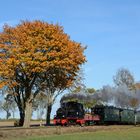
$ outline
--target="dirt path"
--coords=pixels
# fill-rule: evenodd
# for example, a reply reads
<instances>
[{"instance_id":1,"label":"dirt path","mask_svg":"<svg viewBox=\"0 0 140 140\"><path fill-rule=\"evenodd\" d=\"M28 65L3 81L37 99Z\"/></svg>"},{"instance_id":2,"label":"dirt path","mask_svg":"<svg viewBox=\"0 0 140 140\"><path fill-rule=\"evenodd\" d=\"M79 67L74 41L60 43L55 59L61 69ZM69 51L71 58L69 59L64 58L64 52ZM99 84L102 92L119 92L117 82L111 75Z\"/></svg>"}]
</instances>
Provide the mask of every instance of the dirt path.
<instances>
[{"instance_id":1,"label":"dirt path","mask_svg":"<svg viewBox=\"0 0 140 140\"><path fill-rule=\"evenodd\" d=\"M0 121L0 130L1 128L14 127L14 121ZM45 124L45 121L39 122L41 121L31 121L31 125L35 125L38 126L42 124L42 125Z\"/></svg>"}]
</instances>

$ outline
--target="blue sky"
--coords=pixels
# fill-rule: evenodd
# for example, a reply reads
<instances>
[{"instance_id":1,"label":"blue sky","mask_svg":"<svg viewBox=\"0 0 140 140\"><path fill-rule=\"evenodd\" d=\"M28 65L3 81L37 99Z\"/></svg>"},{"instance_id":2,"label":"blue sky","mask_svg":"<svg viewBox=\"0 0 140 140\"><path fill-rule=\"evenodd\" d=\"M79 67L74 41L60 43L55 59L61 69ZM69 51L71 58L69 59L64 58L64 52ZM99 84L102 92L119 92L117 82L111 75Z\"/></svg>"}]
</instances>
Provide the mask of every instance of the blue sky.
<instances>
[{"instance_id":1,"label":"blue sky","mask_svg":"<svg viewBox=\"0 0 140 140\"><path fill-rule=\"evenodd\" d=\"M104 85L110 84L111 86L113 83L112 78L115 74L118 69L122 67L128 68L133 74L135 77L136 81L140 81L140 23L140 0L1 0L0 9L0 30L2 30L3 23L7 23L11 25L15 25L19 23L20 20L32 20L37 19L46 21L50 23L58 23L64 27L64 31L70 35L72 39L81 43L88 46L87 50L85 52L87 59L87 63L83 67L85 74L85 83L87 87L92 87L96 89L100 88Z\"/></svg>"},{"instance_id":2,"label":"blue sky","mask_svg":"<svg viewBox=\"0 0 140 140\"><path fill-rule=\"evenodd\" d=\"M18 24L20 20L31 20L38 19L46 21L50 23L58 23L64 27L64 31L70 35L73 40L80 42L88 47L85 53L87 58L87 62L84 66L85 76L85 83L87 87L93 87L97 89L102 87L102 85L112 84L112 77L121 66L127 68L134 74L136 81L140 81L140 68L139 64L140 54L139 56L140 48L140 1L138 0L68 0L11 0L1 0L0 11L1 14L0 19L0 31L4 23L12 25Z\"/></svg>"}]
</instances>

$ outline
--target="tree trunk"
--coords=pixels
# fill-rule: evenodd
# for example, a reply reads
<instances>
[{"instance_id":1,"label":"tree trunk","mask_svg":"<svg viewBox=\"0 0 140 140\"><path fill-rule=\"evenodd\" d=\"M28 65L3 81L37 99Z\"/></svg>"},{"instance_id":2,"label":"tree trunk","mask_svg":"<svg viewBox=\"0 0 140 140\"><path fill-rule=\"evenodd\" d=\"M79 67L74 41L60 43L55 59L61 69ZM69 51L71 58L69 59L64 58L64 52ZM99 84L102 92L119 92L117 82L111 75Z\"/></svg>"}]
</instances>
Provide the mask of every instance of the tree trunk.
<instances>
[{"instance_id":1,"label":"tree trunk","mask_svg":"<svg viewBox=\"0 0 140 140\"><path fill-rule=\"evenodd\" d=\"M32 102L28 101L26 102L25 113L25 117L23 127L28 128L30 127L30 123L32 112Z\"/></svg>"},{"instance_id":2,"label":"tree trunk","mask_svg":"<svg viewBox=\"0 0 140 140\"><path fill-rule=\"evenodd\" d=\"M19 126L23 126L24 122L25 115L25 111L22 107L20 103L20 105L16 104L18 105L19 113L20 117L19 122L17 125Z\"/></svg>"},{"instance_id":3,"label":"tree trunk","mask_svg":"<svg viewBox=\"0 0 140 140\"><path fill-rule=\"evenodd\" d=\"M15 113L16 112L12 111L12 116L14 120L15 117Z\"/></svg>"},{"instance_id":4,"label":"tree trunk","mask_svg":"<svg viewBox=\"0 0 140 140\"><path fill-rule=\"evenodd\" d=\"M47 110L46 119L46 125L50 125L50 117L52 109L52 104L51 104L47 106Z\"/></svg>"},{"instance_id":5,"label":"tree trunk","mask_svg":"<svg viewBox=\"0 0 140 140\"><path fill-rule=\"evenodd\" d=\"M10 116L10 115L9 111L6 111L6 119L8 120Z\"/></svg>"},{"instance_id":6,"label":"tree trunk","mask_svg":"<svg viewBox=\"0 0 140 140\"><path fill-rule=\"evenodd\" d=\"M39 110L38 108L36 112L37 112L37 119L39 120L40 119Z\"/></svg>"},{"instance_id":7,"label":"tree trunk","mask_svg":"<svg viewBox=\"0 0 140 140\"><path fill-rule=\"evenodd\" d=\"M21 113L20 111L20 115L19 126L23 126L24 123L25 113L23 110Z\"/></svg>"}]
</instances>

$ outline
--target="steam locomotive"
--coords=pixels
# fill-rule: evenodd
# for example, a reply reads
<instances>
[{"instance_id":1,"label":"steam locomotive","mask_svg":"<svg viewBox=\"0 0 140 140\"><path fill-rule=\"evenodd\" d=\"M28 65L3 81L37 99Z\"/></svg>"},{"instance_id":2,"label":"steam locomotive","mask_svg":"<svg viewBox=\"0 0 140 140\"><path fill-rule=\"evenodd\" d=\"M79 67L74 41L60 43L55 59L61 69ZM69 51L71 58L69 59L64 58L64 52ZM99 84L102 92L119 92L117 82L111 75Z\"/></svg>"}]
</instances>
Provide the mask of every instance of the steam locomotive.
<instances>
[{"instance_id":1,"label":"steam locomotive","mask_svg":"<svg viewBox=\"0 0 140 140\"><path fill-rule=\"evenodd\" d=\"M92 108L91 109L91 113L86 113L82 104L77 102L72 102L72 101L70 102L66 102L61 104L61 106L56 112L56 114L53 120L55 125L59 125L63 126L70 125L79 125L83 126L83 125L102 124L139 124L140 122L140 111L136 111L129 109L115 108L117 107L110 106L96 105Z\"/></svg>"}]
</instances>

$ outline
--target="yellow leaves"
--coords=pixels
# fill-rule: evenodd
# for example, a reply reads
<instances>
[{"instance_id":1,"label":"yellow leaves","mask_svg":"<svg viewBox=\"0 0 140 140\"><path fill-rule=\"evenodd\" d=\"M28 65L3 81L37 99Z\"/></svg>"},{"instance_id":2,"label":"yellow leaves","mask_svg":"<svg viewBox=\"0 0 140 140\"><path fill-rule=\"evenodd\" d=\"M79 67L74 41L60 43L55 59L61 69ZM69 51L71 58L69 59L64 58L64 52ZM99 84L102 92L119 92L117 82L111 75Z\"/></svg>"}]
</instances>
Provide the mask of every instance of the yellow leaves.
<instances>
[{"instance_id":1,"label":"yellow leaves","mask_svg":"<svg viewBox=\"0 0 140 140\"><path fill-rule=\"evenodd\" d=\"M1 81L0 84L0 89L2 89L6 84L7 86L7 82L5 81Z\"/></svg>"},{"instance_id":2,"label":"yellow leaves","mask_svg":"<svg viewBox=\"0 0 140 140\"><path fill-rule=\"evenodd\" d=\"M10 81L9 84L8 84L11 89L16 86L18 85L18 83L14 81Z\"/></svg>"},{"instance_id":3,"label":"yellow leaves","mask_svg":"<svg viewBox=\"0 0 140 140\"><path fill-rule=\"evenodd\" d=\"M140 89L140 83L136 83L135 85L134 83L134 89Z\"/></svg>"},{"instance_id":4,"label":"yellow leaves","mask_svg":"<svg viewBox=\"0 0 140 140\"><path fill-rule=\"evenodd\" d=\"M0 89L1 89L6 86L9 85L9 88L12 88L18 85L18 83L14 81L10 80L3 80L5 81L1 81L0 84Z\"/></svg>"},{"instance_id":5,"label":"yellow leaves","mask_svg":"<svg viewBox=\"0 0 140 140\"><path fill-rule=\"evenodd\" d=\"M135 98L132 98L130 101L130 105L135 108L136 107L139 105L139 100Z\"/></svg>"},{"instance_id":6,"label":"yellow leaves","mask_svg":"<svg viewBox=\"0 0 140 140\"><path fill-rule=\"evenodd\" d=\"M65 76L70 73L70 76L75 76L71 73L75 73L79 70L79 66L85 62L85 56L83 55L84 49L81 45L82 44L72 41L68 35L64 33L62 26L50 24L36 20L31 22L27 21L23 21L18 25L15 27L5 26L3 32L0 33L0 49L5 49L6 51L2 53L0 53L0 59L1 57L0 64L1 65L0 72L0 77L6 78L7 79L13 77L14 80L15 70L16 69L17 69L22 73L26 73L29 77L34 74L37 73L41 73L47 71L47 69L50 69L55 67L65 69ZM71 78L71 80L66 84L70 85L73 78ZM17 84L13 84L14 87ZM6 43L6 42L10 42L11 43Z\"/></svg>"}]
</instances>

